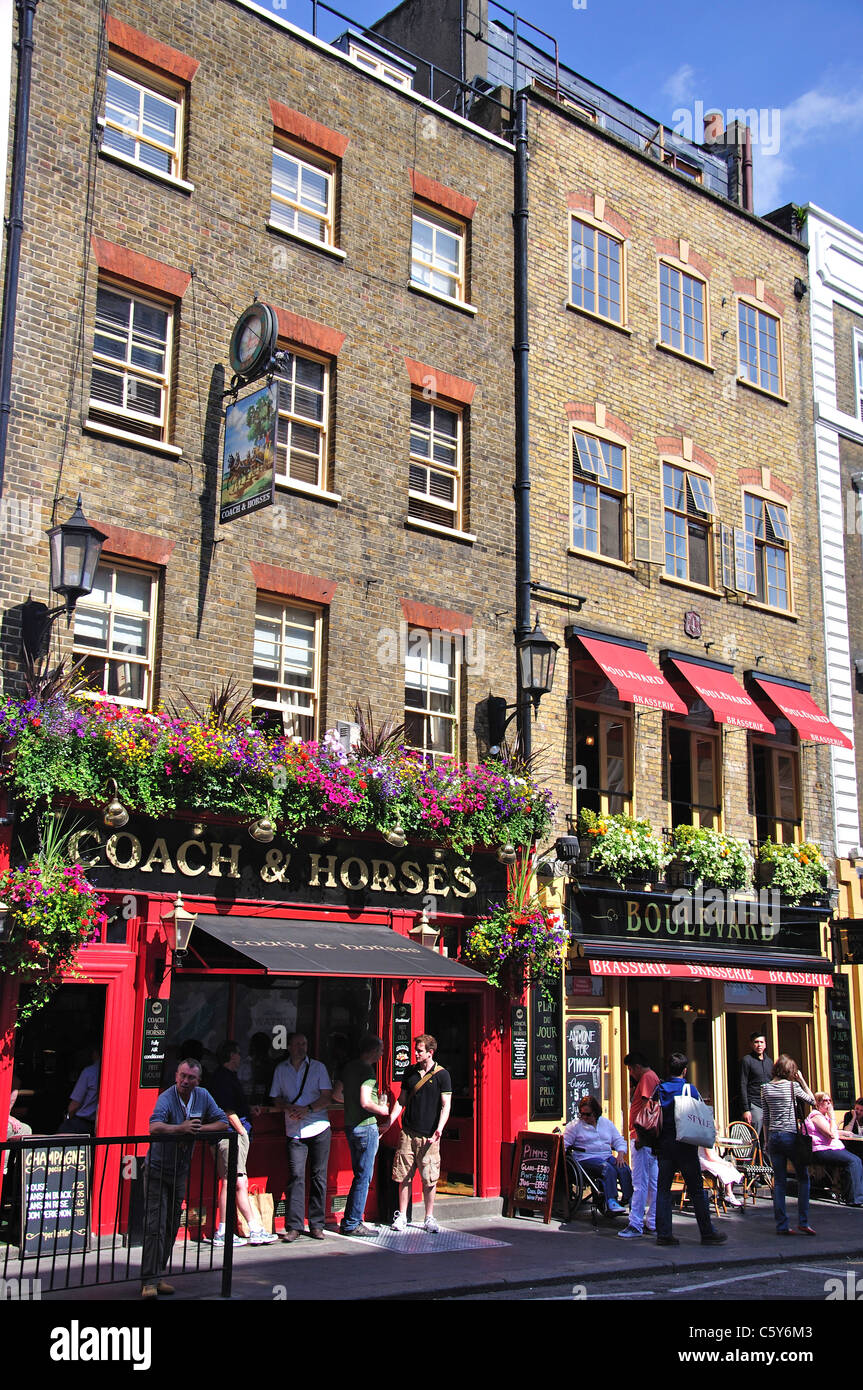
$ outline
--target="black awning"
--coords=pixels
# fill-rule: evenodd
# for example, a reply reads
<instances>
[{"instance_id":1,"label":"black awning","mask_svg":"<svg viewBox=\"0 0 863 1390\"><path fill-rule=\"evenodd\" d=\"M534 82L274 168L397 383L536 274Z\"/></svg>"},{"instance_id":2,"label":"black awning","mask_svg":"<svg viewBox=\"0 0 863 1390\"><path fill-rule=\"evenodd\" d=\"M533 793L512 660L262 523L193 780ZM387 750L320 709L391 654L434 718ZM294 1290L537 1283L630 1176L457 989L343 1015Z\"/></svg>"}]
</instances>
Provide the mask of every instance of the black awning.
<instances>
[{"instance_id":1,"label":"black awning","mask_svg":"<svg viewBox=\"0 0 863 1390\"><path fill-rule=\"evenodd\" d=\"M294 921L276 918L225 917L200 914L197 919L196 932L203 932L264 968L268 973L301 976L320 975L457 980L479 982L485 979L483 975L383 926L354 923Z\"/></svg>"}]
</instances>

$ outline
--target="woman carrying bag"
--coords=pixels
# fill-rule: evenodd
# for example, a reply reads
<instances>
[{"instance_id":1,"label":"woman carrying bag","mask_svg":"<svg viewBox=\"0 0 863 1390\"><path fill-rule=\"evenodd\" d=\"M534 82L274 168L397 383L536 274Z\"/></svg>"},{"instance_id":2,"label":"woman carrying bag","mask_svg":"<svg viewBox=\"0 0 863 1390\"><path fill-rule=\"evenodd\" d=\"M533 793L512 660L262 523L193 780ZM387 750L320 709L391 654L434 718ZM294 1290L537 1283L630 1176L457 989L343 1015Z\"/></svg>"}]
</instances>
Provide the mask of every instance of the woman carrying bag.
<instances>
[{"instance_id":1,"label":"woman carrying bag","mask_svg":"<svg viewBox=\"0 0 863 1390\"><path fill-rule=\"evenodd\" d=\"M774 1169L773 1203L778 1235L816 1234L808 1223L809 1211L810 1181L807 1159L811 1159L811 1138L805 1131L805 1125L797 1119L797 1103L804 1101L814 1106L814 1098L800 1074L795 1061L783 1053L773 1065L771 1082L765 1084L761 1091L764 1108L764 1124L768 1137L767 1150ZM791 1227L786 1209L787 1165L789 1159L794 1163L798 1184L798 1224L796 1229Z\"/></svg>"}]
</instances>

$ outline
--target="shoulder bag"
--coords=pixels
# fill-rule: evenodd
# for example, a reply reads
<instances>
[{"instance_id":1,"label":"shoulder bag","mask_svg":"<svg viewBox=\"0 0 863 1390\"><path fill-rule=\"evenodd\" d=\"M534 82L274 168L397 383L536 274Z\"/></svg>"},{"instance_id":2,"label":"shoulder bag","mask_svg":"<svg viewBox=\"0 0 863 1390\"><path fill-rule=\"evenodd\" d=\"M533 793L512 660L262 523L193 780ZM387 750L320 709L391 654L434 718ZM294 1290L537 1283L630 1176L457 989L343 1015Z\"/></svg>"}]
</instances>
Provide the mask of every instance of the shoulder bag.
<instances>
[{"instance_id":1,"label":"shoulder bag","mask_svg":"<svg viewBox=\"0 0 863 1390\"><path fill-rule=\"evenodd\" d=\"M674 1110L676 1137L679 1142L695 1146L712 1147L716 1136L715 1119L712 1109L706 1103L692 1095L690 1084L685 1083L682 1094L674 1096Z\"/></svg>"},{"instance_id":2,"label":"shoulder bag","mask_svg":"<svg viewBox=\"0 0 863 1390\"><path fill-rule=\"evenodd\" d=\"M813 1145L812 1138L805 1125L807 1114L807 1103L794 1095L794 1081L789 1081L796 1120L797 1134L792 1161L798 1174L805 1168L813 1162Z\"/></svg>"},{"instance_id":3,"label":"shoulder bag","mask_svg":"<svg viewBox=\"0 0 863 1390\"><path fill-rule=\"evenodd\" d=\"M636 1133L637 1145L654 1149L658 1144L662 1129L662 1107L658 1098L657 1088L650 1097L643 1097L634 1113L632 1124Z\"/></svg>"}]
</instances>

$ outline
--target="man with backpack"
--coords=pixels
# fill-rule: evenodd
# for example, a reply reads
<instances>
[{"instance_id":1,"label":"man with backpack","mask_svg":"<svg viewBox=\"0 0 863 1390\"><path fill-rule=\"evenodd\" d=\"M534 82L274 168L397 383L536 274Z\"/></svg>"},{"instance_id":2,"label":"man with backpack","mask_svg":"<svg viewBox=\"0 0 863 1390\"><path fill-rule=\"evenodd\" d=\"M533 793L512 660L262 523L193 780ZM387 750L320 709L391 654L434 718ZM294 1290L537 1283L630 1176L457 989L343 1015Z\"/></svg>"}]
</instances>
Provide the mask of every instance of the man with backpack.
<instances>
[{"instance_id":1,"label":"man with backpack","mask_svg":"<svg viewBox=\"0 0 863 1390\"><path fill-rule=\"evenodd\" d=\"M618 1233L620 1238L633 1239L641 1237L645 1229L654 1234L658 1168L656 1155L644 1136L637 1133L635 1120L644 1102L649 1099L660 1084L659 1076L650 1067L645 1056L639 1052L631 1052L624 1057L624 1062L635 1085L630 1101L629 1122L629 1135L632 1148L631 1166L633 1189L628 1226Z\"/></svg>"},{"instance_id":2,"label":"man with backpack","mask_svg":"<svg viewBox=\"0 0 863 1390\"><path fill-rule=\"evenodd\" d=\"M440 1140L449 1117L452 1097L452 1083L449 1072L435 1062L436 1040L430 1034L422 1033L414 1039L416 1063L403 1077L400 1096L393 1109L387 1129L395 1123L403 1111L405 1116L399 1144L393 1163L393 1181L399 1183L399 1209L393 1219L392 1230L407 1231L407 1210L413 1176L418 1167L421 1175L425 1215L423 1230L428 1233L439 1233L440 1227L433 1215L436 1185L440 1175Z\"/></svg>"}]
</instances>

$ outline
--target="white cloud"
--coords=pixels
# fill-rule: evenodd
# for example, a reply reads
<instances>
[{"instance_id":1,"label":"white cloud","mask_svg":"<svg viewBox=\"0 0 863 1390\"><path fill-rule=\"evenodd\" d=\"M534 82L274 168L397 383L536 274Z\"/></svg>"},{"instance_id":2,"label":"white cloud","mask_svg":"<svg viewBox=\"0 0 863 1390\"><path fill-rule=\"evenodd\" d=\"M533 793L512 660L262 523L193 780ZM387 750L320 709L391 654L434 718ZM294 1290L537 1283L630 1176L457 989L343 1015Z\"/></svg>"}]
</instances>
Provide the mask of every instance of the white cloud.
<instances>
[{"instance_id":1,"label":"white cloud","mask_svg":"<svg viewBox=\"0 0 863 1390\"><path fill-rule=\"evenodd\" d=\"M673 73L669 76L663 85L662 92L666 95L676 104L687 103L694 95L694 84L695 70L691 65L684 63Z\"/></svg>"},{"instance_id":2,"label":"white cloud","mask_svg":"<svg viewBox=\"0 0 863 1390\"><path fill-rule=\"evenodd\" d=\"M767 113L769 138L759 140L753 129L754 178L757 206L766 211L781 205L794 196L805 202L812 196L810 189L794 188L794 180L797 173L795 156L811 150L827 138L834 140L839 132L846 138L863 128L863 89L839 94L813 87L779 110Z\"/></svg>"}]
</instances>

